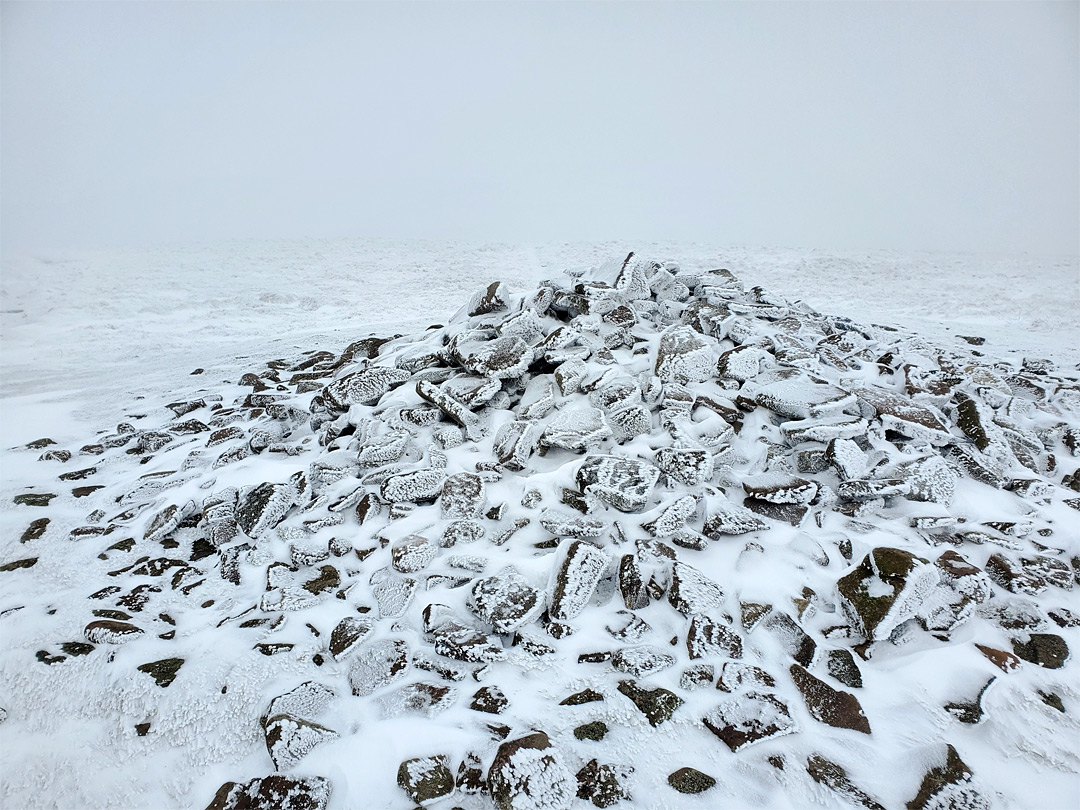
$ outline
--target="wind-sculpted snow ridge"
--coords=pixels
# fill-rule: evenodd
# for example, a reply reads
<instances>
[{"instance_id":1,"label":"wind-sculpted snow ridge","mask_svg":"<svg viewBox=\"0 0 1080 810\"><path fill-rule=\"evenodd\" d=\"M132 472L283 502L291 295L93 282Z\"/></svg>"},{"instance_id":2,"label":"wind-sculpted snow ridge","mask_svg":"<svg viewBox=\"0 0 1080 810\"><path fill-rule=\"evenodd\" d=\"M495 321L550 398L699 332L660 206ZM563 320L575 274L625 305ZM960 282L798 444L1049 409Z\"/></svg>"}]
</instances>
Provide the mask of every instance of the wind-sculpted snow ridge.
<instances>
[{"instance_id":1,"label":"wind-sculpted snow ridge","mask_svg":"<svg viewBox=\"0 0 1080 810\"><path fill-rule=\"evenodd\" d=\"M79 448L30 446L61 471L56 488L16 496L28 527L6 543L3 671L7 746L34 732L32 695L69 702L78 717L113 714L118 766L155 740L181 751L176 803L213 809L453 806L515 808L843 805L924 809L1068 805L1080 766L1076 648L1080 640L1080 387L1075 376L1030 359L1021 366L990 360L969 346L937 347L913 335L821 314L721 271L690 272L630 255L623 261L518 293L497 282L480 291L450 322L413 335L365 338L343 350L272 362L232 384L156 408ZM8 775L7 797L27 806L57 799L29 776ZM229 780L215 791L196 777L211 769ZM383 739L393 765L376 767L371 758Z\"/></svg>"}]
</instances>

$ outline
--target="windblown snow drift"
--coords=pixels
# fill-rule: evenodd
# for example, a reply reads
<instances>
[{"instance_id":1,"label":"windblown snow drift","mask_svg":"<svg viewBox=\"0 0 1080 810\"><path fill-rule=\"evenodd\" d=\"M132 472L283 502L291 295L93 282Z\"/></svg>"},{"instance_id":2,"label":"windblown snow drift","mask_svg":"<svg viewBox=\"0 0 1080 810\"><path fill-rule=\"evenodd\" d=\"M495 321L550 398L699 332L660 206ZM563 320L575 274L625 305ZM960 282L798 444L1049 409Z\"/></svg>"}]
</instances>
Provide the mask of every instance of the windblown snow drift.
<instances>
[{"instance_id":1,"label":"windblown snow drift","mask_svg":"<svg viewBox=\"0 0 1080 810\"><path fill-rule=\"evenodd\" d=\"M140 405L146 416L75 449L35 441L29 448L63 469L53 491L30 490L14 498L28 525L0 573L5 591L24 599L2 611L4 702L26 724L35 683L94 683L96 707L71 706L73 716L114 715L119 763L157 734L188 753L174 792L188 806L303 810L395 804L553 810L575 806L807 806L807 797L871 808L1022 807L1034 788L1016 776L1080 771L1080 698L1072 649L1080 640L1080 384L1038 360L1016 366L986 359L973 347L941 347L886 327L858 325L742 284L728 271L687 272L630 255L625 261L517 294L498 282L479 292L449 323L415 335L364 338L343 351L280 360L180 402ZM413 753L396 768L378 769L352 751L375 746L392 723L410 723ZM192 773L247 762L259 751L260 773L239 769L218 791L195 796ZM80 562L79 582L49 573L60 555ZM50 801L25 784L8 792L26 805ZM54 597L69 590L85 595L57 612Z\"/></svg>"}]
</instances>

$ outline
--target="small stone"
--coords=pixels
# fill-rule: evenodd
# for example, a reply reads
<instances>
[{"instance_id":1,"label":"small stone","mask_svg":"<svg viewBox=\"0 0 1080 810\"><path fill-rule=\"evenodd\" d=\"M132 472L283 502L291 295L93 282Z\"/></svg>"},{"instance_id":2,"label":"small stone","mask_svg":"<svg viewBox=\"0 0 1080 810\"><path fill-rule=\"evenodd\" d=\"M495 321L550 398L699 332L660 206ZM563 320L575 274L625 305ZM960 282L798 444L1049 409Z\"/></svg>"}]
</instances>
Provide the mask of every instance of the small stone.
<instances>
[{"instance_id":1,"label":"small stone","mask_svg":"<svg viewBox=\"0 0 1080 810\"><path fill-rule=\"evenodd\" d=\"M84 631L84 635L88 641L94 644L121 644L143 635L144 631L138 627L127 622L106 619L89 622Z\"/></svg>"},{"instance_id":2,"label":"small stone","mask_svg":"<svg viewBox=\"0 0 1080 810\"><path fill-rule=\"evenodd\" d=\"M990 804L969 786L973 772L960 758L952 744L946 744L944 765L932 768L925 774L916 797L906 804L907 810L938 810L938 808L964 808L964 810L989 810Z\"/></svg>"},{"instance_id":3,"label":"small stone","mask_svg":"<svg viewBox=\"0 0 1080 810\"><path fill-rule=\"evenodd\" d=\"M676 660L673 656L663 653L651 646L644 645L638 647L628 648L617 650L611 657L612 666L620 672L638 677L654 674L674 666Z\"/></svg>"},{"instance_id":4,"label":"small stone","mask_svg":"<svg viewBox=\"0 0 1080 810\"><path fill-rule=\"evenodd\" d=\"M470 708L477 711L493 714L501 714L509 704L507 697L498 686L486 686L479 689L473 696Z\"/></svg>"},{"instance_id":5,"label":"small stone","mask_svg":"<svg viewBox=\"0 0 1080 810\"><path fill-rule=\"evenodd\" d=\"M715 679L715 670L713 664L696 664L684 670L681 675L680 680L680 688L690 691L712 686Z\"/></svg>"},{"instance_id":6,"label":"small stone","mask_svg":"<svg viewBox=\"0 0 1080 810\"><path fill-rule=\"evenodd\" d=\"M571 695L561 701L559 705L568 705L572 706L581 705L592 702L604 701L604 696L600 693L590 688L588 688L580 692Z\"/></svg>"},{"instance_id":7,"label":"small stone","mask_svg":"<svg viewBox=\"0 0 1080 810\"><path fill-rule=\"evenodd\" d=\"M828 656L826 662L828 672L831 676L845 685L854 688L861 688L863 684L861 673L850 651L845 649L834 649L828 651Z\"/></svg>"},{"instance_id":8,"label":"small stone","mask_svg":"<svg viewBox=\"0 0 1080 810\"><path fill-rule=\"evenodd\" d=\"M677 791L684 794L700 794L716 785L716 779L692 767L684 767L667 776L669 785Z\"/></svg>"},{"instance_id":9,"label":"small stone","mask_svg":"<svg viewBox=\"0 0 1080 810\"><path fill-rule=\"evenodd\" d=\"M24 543L39 539L43 536L50 522L50 518L38 518L30 523L28 527L23 533L20 538L20 542Z\"/></svg>"},{"instance_id":10,"label":"small stone","mask_svg":"<svg viewBox=\"0 0 1080 810\"><path fill-rule=\"evenodd\" d=\"M572 619L581 613L591 598L608 564L607 554L599 548L584 541L577 540L569 545L555 579L549 610L550 618L560 621Z\"/></svg>"},{"instance_id":11,"label":"small stone","mask_svg":"<svg viewBox=\"0 0 1080 810\"><path fill-rule=\"evenodd\" d=\"M348 677L352 693L361 696L368 695L380 688L403 678L407 673L409 662L409 651L406 642L400 639L382 639L366 645L363 655L354 656L351 662Z\"/></svg>"},{"instance_id":12,"label":"small stone","mask_svg":"<svg viewBox=\"0 0 1080 810\"><path fill-rule=\"evenodd\" d=\"M137 666L138 670L151 676L159 687L166 688L174 681L185 660L181 658L169 658Z\"/></svg>"},{"instance_id":13,"label":"small stone","mask_svg":"<svg viewBox=\"0 0 1080 810\"><path fill-rule=\"evenodd\" d=\"M288 714L280 714L268 719L264 725L265 743L276 770L289 769L301 760L317 745L338 738L337 733L316 723L301 719Z\"/></svg>"},{"instance_id":14,"label":"small stone","mask_svg":"<svg viewBox=\"0 0 1080 810\"><path fill-rule=\"evenodd\" d=\"M579 740L585 740L600 741L607 735L608 731L607 725L601 721L594 721L575 728L573 734Z\"/></svg>"},{"instance_id":15,"label":"small stone","mask_svg":"<svg viewBox=\"0 0 1080 810\"><path fill-rule=\"evenodd\" d=\"M815 753L807 759L807 772L815 782L825 785L836 792L858 804L871 810L886 810L883 806L851 782L845 770L837 764Z\"/></svg>"},{"instance_id":16,"label":"small stone","mask_svg":"<svg viewBox=\"0 0 1080 810\"><path fill-rule=\"evenodd\" d=\"M54 494L44 493L25 493L14 496L14 503L21 505L39 507L47 507L52 499L58 496Z\"/></svg>"}]
</instances>

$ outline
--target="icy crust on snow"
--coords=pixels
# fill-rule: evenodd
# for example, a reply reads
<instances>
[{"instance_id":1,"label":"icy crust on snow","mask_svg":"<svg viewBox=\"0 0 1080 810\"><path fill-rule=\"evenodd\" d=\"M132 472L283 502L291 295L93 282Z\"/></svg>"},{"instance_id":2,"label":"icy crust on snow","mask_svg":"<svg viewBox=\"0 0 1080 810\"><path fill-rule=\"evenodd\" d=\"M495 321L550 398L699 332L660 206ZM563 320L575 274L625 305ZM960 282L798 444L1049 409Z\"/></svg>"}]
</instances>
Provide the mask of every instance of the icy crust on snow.
<instances>
[{"instance_id":1,"label":"icy crust on snow","mask_svg":"<svg viewBox=\"0 0 1080 810\"><path fill-rule=\"evenodd\" d=\"M958 796L973 806L1052 806L1079 786L1077 660L1080 567L1077 378L1046 363L992 361L974 349L825 315L720 271L630 257L519 291L505 282L484 286L448 324L237 368L236 383L209 383L180 399L140 401L131 421L67 446L10 449L22 486L6 494L0 613L3 733L18 742L2 791L17 806L240 806L244 795L315 810L447 802L473 807L666 806L691 801L668 778L689 767L702 774L703 801L766 807L803 806L856 796L881 806L946 806Z\"/></svg>"}]
</instances>

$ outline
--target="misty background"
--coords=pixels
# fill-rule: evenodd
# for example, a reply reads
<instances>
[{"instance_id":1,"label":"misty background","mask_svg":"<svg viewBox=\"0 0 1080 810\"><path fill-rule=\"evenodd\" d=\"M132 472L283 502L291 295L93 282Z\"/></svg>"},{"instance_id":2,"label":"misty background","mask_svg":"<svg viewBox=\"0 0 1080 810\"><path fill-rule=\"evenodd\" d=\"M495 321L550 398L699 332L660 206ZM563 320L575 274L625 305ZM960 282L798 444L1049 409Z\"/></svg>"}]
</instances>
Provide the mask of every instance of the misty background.
<instances>
[{"instance_id":1,"label":"misty background","mask_svg":"<svg viewBox=\"0 0 1080 810\"><path fill-rule=\"evenodd\" d=\"M38 249L84 248L256 238L373 237L516 241L627 239L703 240L726 244L1063 254L1080 253L1080 4L1074 2L898 3L3 3L0 47L0 244L5 257Z\"/></svg>"}]
</instances>

